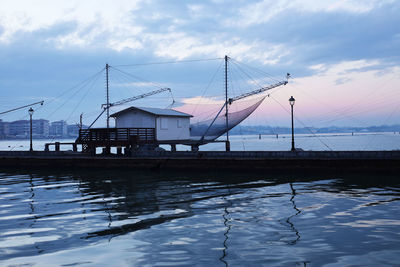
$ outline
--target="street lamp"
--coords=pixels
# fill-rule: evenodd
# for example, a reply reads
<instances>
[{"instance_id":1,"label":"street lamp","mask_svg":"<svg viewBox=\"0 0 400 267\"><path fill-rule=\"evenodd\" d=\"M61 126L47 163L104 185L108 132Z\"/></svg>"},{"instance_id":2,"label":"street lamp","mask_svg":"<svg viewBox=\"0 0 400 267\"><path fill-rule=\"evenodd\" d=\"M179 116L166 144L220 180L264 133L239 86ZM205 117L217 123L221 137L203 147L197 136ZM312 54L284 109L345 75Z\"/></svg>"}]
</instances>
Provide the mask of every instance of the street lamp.
<instances>
[{"instance_id":1,"label":"street lamp","mask_svg":"<svg viewBox=\"0 0 400 267\"><path fill-rule=\"evenodd\" d=\"M34 111L31 106L30 109L29 108L28 112L30 116L30 151L33 151L32 140L32 116L34 112Z\"/></svg>"},{"instance_id":2,"label":"street lamp","mask_svg":"<svg viewBox=\"0 0 400 267\"><path fill-rule=\"evenodd\" d=\"M291 108L291 116L292 132L292 144L291 151L295 151L296 149L295 150L294 137L294 129L293 112L293 107L295 103L295 100L292 95L290 99L289 100L289 101Z\"/></svg>"}]
</instances>

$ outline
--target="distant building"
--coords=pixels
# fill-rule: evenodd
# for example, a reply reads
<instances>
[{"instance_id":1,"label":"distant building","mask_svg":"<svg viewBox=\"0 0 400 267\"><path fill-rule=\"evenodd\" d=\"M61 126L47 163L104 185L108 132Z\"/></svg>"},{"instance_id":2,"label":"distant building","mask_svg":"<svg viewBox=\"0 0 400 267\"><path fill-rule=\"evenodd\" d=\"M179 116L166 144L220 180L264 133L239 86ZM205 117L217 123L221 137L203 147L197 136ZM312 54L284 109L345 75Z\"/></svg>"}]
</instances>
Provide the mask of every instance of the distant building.
<instances>
[{"instance_id":1,"label":"distant building","mask_svg":"<svg viewBox=\"0 0 400 267\"><path fill-rule=\"evenodd\" d=\"M37 137L46 138L49 136L49 131L50 125L48 120L40 119L38 120L33 120L32 123L33 123L32 125L33 129L32 130L33 136Z\"/></svg>"},{"instance_id":2,"label":"distant building","mask_svg":"<svg viewBox=\"0 0 400 267\"><path fill-rule=\"evenodd\" d=\"M62 120L58 121L56 121L51 123L50 130L50 136L59 137L67 137L68 135L67 129L67 125L66 121Z\"/></svg>"},{"instance_id":3,"label":"distant building","mask_svg":"<svg viewBox=\"0 0 400 267\"><path fill-rule=\"evenodd\" d=\"M28 137L29 135L30 127L29 120L20 120L16 121L10 122L10 126L9 133L11 137Z\"/></svg>"},{"instance_id":4,"label":"distant building","mask_svg":"<svg viewBox=\"0 0 400 267\"><path fill-rule=\"evenodd\" d=\"M22 138L26 138L29 136L30 132L30 121L28 120L17 120L19 121L14 121L9 123L8 135L5 136L11 137ZM49 120L40 119L38 120L32 120L32 136L35 137L40 138L44 138L48 137L49 133Z\"/></svg>"},{"instance_id":5,"label":"distant building","mask_svg":"<svg viewBox=\"0 0 400 267\"><path fill-rule=\"evenodd\" d=\"M69 137L78 137L79 135L79 125L75 124L76 125L68 125L67 128L67 133ZM83 130L84 129L86 129L89 127L85 125L82 125Z\"/></svg>"},{"instance_id":6,"label":"distant building","mask_svg":"<svg viewBox=\"0 0 400 267\"><path fill-rule=\"evenodd\" d=\"M0 119L0 139L4 139L5 138L4 131L3 121Z\"/></svg>"},{"instance_id":7,"label":"distant building","mask_svg":"<svg viewBox=\"0 0 400 267\"><path fill-rule=\"evenodd\" d=\"M5 122L0 119L0 139L5 139L9 134L9 124L10 124L9 122Z\"/></svg>"},{"instance_id":8,"label":"distant building","mask_svg":"<svg viewBox=\"0 0 400 267\"><path fill-rule=\"evenodd\" d=\"M190 138L190 119L191 115L170 109L135 107L131 107L110 115L116 119L116 128L151 128L155 129L155 136L157 141L174 140L186 140Z\"/></svg>"}]
</instances>

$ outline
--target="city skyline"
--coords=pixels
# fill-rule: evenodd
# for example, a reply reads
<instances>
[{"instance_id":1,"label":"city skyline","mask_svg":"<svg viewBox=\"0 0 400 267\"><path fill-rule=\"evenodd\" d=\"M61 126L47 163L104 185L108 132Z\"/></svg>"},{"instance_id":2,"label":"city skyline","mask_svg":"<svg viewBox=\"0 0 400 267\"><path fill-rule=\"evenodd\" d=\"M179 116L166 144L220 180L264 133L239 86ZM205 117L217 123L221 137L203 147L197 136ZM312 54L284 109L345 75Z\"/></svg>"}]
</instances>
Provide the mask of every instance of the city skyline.
<instances>
[{"instance_id":1,"label":"city skyline","mask_svg":"<svg viewBox=\"0 0 400 267\"><path fill-rule=\"evenodd\" d=\"M59 138L74 138L78 137L80 128L87 129L88 125L69 124L64 120L50 122L50 121L43 119L34 119L32 122L32 134L34 139ZM400 124L394 125L377 125L364 127L348 126L344 126L340 127L336 126L322 127L305 127L301 126L295 127L296 134L337 133L371 133L373 134L385 132L387 133L394 132L394 134L400 134ZM30 132L30 120L4 121L0 119L0 140L5 139L28 139ZM237 126L230 131L230 135L267 135L290 134L292 128L283 126L257 125L250 125L248 126Z\"/></svg>"},{"instance_id":2,"label":"city skyline","mask_svg":"<svg viewBox=\"0 0 400 267\"><path fill-rule=\"evenodd\" d=\"M5 1L0 4L0 30L1 72L0 84L2 95L0 102L2 111L43 99L46 105L35 110L34 117L52 120L65 120L70 124L79 123L79 115L83 113L84 123L89 125L101 111L101 104L105 103L104 71L93 78L108 62L111 66L111 102L153 90L153 84L172 88L177 105L199 103L199 99L219 103L223 98L223 71L217 71L225 54L233 58L229 75L241 76L240 69L235 69L235 62L241 62L265 73L274 79L265 79L262 84L284 79L287 72L293 76L288 85L274 90L271 95L243 124L256 125L286 126L290 124L288 98L293 95L296 99L295 109L296 125L314 127L354 125L360 127L399 123L400 108L398 102L400 82L400 74L398 49L400 45L399 17L400 5L394 1L336 1L330 2L308 1L239 1L234 3L226 1L185 2L139 1L117 1L112 5L106 1L100 4L90 1L80 2L44 1L37 5L22 0L17 2ZM130 105L167 107L171 102L169 94L161 94ZM233 95L256 88L249 78L240 85L230 84L229 93ZM0 117L3 121L29 118L27 112L22 110ZM134 65L141 64L197 60L204 60L166 65ZM76 85L92 76L91 82L75 93ZM215 72L217 77L207 90L208 85ZM105 126L104 116L97 126Z\"/></svg>"},{"instance_id":3,"label":"city skyline","mask_svg":"<svg viewBox=\"0 0 400 267\"><path fill-rule=\"evenodd\" d=\"M64 120L50 122L50 121L43 119L33 119L32 122L32 134L33 138L40 138L40 139L53 137L62 138L73 138L78 136L80 127L87 128L87 126L82 124L82 126L74 124L70 125ZM30 134L30 120L4 121L0 119L0 139L28 139Z\"/></svg>"}]
</instances>

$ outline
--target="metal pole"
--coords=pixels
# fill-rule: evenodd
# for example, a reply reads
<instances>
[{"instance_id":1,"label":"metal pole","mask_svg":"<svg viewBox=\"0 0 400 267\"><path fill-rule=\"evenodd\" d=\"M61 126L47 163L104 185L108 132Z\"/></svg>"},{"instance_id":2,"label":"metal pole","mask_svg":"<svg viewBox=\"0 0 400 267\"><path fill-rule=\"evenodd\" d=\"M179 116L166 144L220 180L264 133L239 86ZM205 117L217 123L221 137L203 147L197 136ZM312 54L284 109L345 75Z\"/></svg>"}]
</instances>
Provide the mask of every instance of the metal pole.
<instances>
[{"instance_id":1,"label":"metal pole","mask_svg":"<svg viewBox=\"0 0 400 267\"><path fill-rule=\"evenodd\" d=\"M292 132L292 144L291 151L295 151L294 135L294 128L293 113L293 105L291 105L291 116Z\"/></svg>"},{"instance_id":2,"label":"metal pole","mask_svg":"<svg viewBox=\"0 0 400 267\"><path fill-rule=\"evenodd\" d=\"M30 114L30 151L33 151L32 138L32 114Z\"/></svg>"},{"instance_id":3,"label":"metal pole","mask_svg":"<svg viewBox=\"0 0 400 267\"><path fill-rule=\"evenodd\" d=\"M109 129L109 66L107 62L106 67L106 98L107 104L106 102L107 107L106 105L107 111L107 129Z\"/></svg>"},{"instance_id":4,"label":"metal pole","mask_svg":"<svg viewBox=\"0 0 400 267\"><path fill-rule=\"evenodd\" d=\"M227 73L228 57L229 56L225 55L225 101L225 107L226 115L225 113L226 121L226 151L230 151L229 135L228 118L228 82Z\"/></svg>"},{"instance_id":5,"label":"metal pole","mask_svg":"<svg viewBox=\"0 0 400 267\"><path fill-rule=\"evenodd\" d=\"M27 107L37 105L35 104L39 104L43 105L44 101L38 101L40 102L31 103L33 104L26 105L16 108L2 112L0 112L0 115L8 113L14 111Z\"/></svg>"}]
</instances>

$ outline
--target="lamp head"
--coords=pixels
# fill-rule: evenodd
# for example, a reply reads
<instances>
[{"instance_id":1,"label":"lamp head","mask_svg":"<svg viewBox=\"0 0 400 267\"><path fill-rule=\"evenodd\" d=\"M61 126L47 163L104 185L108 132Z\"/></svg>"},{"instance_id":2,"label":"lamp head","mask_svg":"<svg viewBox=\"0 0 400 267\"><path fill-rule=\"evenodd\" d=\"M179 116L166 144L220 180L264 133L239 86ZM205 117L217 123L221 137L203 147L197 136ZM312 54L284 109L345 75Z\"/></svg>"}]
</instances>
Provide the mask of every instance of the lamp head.
<instances>
[{"instance_id":1,"label":"lamp head","mask_svg":"<svg viewBox=\"0 0 400 267\"><path fill-rule=\"evenodd\" d=\"M33 115L34 111L31 106L30 109L28 111L29 114L32 115Z\"/></svg>"},{"instance_id":2,"label":"lamp head","mask_svg":"<svg viewBox=\"0 0 400 267\"><path fill-rule=\"evenodd\" d=\"M295 100L292 95L289 100L290 105L292 106L295 104Z\"/></svg>"}]
</instances>

